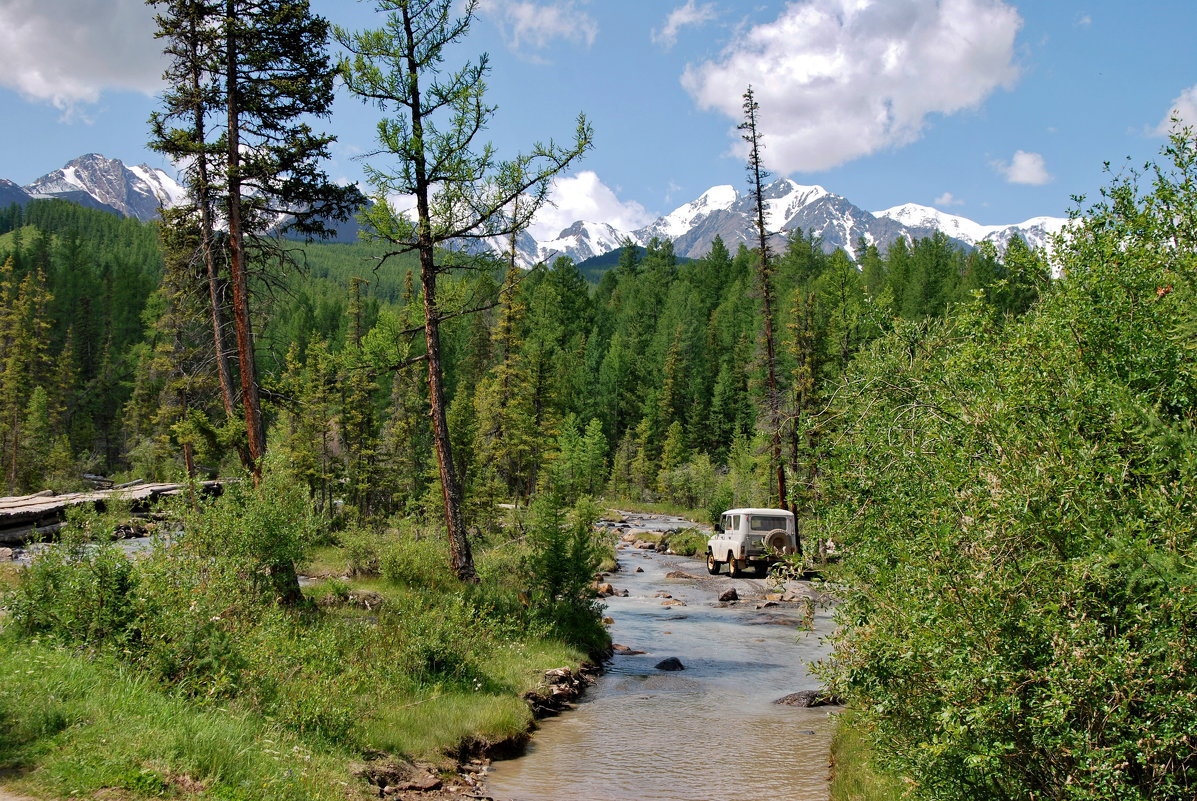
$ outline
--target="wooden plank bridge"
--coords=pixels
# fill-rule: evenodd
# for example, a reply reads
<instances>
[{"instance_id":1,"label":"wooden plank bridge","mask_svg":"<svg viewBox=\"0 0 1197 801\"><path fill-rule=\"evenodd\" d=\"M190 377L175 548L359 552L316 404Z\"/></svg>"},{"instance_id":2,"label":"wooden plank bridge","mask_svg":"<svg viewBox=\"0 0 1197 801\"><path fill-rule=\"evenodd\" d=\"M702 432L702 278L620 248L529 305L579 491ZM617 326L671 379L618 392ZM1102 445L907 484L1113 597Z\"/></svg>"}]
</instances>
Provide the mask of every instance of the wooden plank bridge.
<instances>
[{"instance_id":1,"label":"wooden plank bridge","mask_svg":"<svg viewBox=\"0 0 1197 801\"><path fill-rule=\"evenodd\" d=\"M21 544L56 532L61 528L68 509L89 504L100 510L109 499L116 498L131 502L134 511L147 511L158 499L186 492L187 485L180 483L136 483L107 489L58 494L48 491L26 496L0 497L0 546ZM197 492L208 495L220 494L223 484L219 481L205 481L195 484Z\"/></svg>"}]
</instances>

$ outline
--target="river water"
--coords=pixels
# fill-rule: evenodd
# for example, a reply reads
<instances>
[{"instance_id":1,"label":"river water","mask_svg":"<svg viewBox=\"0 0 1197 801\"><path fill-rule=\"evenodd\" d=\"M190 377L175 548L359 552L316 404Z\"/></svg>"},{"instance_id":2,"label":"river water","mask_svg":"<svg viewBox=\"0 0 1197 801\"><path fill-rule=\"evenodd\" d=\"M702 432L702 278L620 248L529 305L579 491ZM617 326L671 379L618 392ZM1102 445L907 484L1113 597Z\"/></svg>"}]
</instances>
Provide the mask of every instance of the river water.
<instances>
[{"instance_id":1,"label":"river water","mask_svg":"<svg viewBox=\"0 0 1197 801\"><path fill-rule=\"evenodd\" d=\"M793 801L825 801L828 797L828 759L832 722L828 708L805 709L774 704L774 700L793 692L820 687L807 668L830 651L825 639L833 629L830 610L816 608L812 632L799 630L803 610L793 603L762 608L765 580L710 577L700 561L628 549L618 550L620 569L607 580L630 595L605 599L614 642L647 653L615 656L575 710L543 722L523 757L495 763L487 777L487 794L504 801L582 801L616 799L647 801L755 801L766 798ZM743 601L723 606L716 604L719 593L734 586ZM669 673L654 666L666 657L677 657L686 669ZM683 571L693 578L665 578L670 571ZM686 605L665 605L664 592ZM679 524L659 520L632 525Z\"/></svg>"}]
</instances>

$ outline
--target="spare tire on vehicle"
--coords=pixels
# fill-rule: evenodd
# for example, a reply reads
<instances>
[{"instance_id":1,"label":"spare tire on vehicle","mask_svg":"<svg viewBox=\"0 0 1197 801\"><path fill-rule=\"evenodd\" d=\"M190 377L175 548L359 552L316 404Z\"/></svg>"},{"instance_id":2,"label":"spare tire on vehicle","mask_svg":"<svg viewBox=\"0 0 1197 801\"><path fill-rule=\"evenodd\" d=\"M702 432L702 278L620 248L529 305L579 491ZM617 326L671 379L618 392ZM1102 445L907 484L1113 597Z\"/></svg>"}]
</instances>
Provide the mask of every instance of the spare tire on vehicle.
<instances>
[{"instance_id":1,"label":"spare tire on vehicle","mask_svg":"<svg viewBox=\"0 0 1197 801\"><path fill-rule=\"evenodd\" d=\"M767 534L765 538L765 545L771 550L781 553L790 553L790 537L784 529L774 529Z\"/></svg>"}]
</instances>

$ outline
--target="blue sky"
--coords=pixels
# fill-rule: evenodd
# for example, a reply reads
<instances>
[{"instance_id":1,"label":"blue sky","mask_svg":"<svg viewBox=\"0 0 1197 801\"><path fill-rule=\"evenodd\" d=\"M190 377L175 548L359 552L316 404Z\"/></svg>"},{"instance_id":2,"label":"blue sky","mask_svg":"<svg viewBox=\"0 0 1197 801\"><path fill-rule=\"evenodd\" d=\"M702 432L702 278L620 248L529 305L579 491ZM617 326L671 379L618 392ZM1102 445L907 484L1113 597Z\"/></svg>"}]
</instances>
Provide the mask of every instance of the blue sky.
<instances>
[{"instance_id":1,"label":"blue sky","mask_svg":"<svg viewBox=\"0 0 1197 801\"><path fill-rule=\"evenodd\" d=\"M484 51L491 55L490 99L500 107L487 136L507 156L538 140L570 137L576 113L585 111L596 129L596 148L557 188L558 208L545 213L538 234L550 236L576 218L598 219L627 229L647 222L718 184L747 185L736 130L743 89L751 82L761 105L767 164L775 174L824 187L871 211L913 201L993 225L1068 212L1074 195L1093 195L1105 182L1103 162L1143 164L1164 144L1161 129L1173 107L1197 124L1197 3L1192 0L1035 0L756 0L484 0L470 37L458 50L462 59ZM0 176L24 184L86 152L170 168L143 147L162 63L143 0L0 0ZM329 126L339 137L329 171L337 179L359 179L361 165L352 157L371 148L375 112L347 98L339 100ZM379 23L371 2L312 0L316 11L352 29Z\"/></svg>"}]
</instances>

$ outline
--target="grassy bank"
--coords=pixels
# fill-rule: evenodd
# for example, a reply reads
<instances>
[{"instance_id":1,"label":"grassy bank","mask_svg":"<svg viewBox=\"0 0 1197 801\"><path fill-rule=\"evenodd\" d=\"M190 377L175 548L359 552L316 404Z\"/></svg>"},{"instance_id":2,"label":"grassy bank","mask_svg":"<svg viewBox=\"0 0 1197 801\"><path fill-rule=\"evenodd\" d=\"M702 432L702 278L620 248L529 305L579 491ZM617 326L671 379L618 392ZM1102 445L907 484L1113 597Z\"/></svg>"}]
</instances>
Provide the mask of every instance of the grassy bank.
<instances>
[{"instance_id":1,"label":"grassy bank","mask_svg":"<svg viewBox=\"0 0 1197 801\"><path fill-rule=\"evenodd\" d=\"M836 727L831 746L831 801L898 801L904 797L906 788L901 779L885 773L876 763L873 750L866 733L861 727L858 718L849 710L836 716Z\"/></svg>"},{"instance_id":2,"label":"grassy bank","mask_svg":"<svg viewBox=\"0 0 1197 801\"><path fill-rule=\"evenodd\" d=\"M74 520L63 544L35 562L5 596L0 647L0 775L16 776L19 790L48 797L279 799L363 798L377 793L354 771L367 759L419 760L449 766L464 744L474 751L524 736L533 720L524 696L542 684L546 670L578 666L608 644L588 589L596 566L611 546L592 532L588 508L571 518L561 509L539 509L516 539L499 532L475 542L479 584L462 584L448 572L446 547L436 531L405 521L328 531L291 489L279 482L257 491L246 489L200 511L177 510L184 532L172 544L134 562L96 533L109 530L112 521L94 516ZM305 570L326 577L304 588L299 603L279 604L281 562L292 555Z\"/></svg>"}]
</instances>

